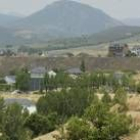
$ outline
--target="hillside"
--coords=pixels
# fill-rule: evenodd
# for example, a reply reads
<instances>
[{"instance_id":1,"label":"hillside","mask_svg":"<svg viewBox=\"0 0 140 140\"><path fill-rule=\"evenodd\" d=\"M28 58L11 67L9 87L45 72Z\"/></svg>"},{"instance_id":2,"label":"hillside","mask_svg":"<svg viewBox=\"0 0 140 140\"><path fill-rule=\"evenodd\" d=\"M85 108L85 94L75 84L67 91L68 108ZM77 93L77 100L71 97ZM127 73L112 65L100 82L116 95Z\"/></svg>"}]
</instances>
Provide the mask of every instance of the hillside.
<instances>
[{"instance_id":1,"label":"hillside","mask_svg":"<svg viewBox=\"0 0 140 140\"><path fill-rule=\"evenodd\" d=\"M140 18L127 18L129 19L125 19L122 21L125 25L132 26L140 26Z\"/></svg>"},{"instance_id":2,"label":"hillside","mask_svg":"<svg viewBox=\"0 0 140 140\"><path fill-rule=\"evenodd\" d=\"M128 38L132 37L140 33L140 27L124 26L121 22L114 19L106 14L102 11L96 8L91 7L91 6L70 0L61 0L51 4L47 6L43 9L27 17L20 19L16 20L15 18L16 22L12 22L11 15L6 21L1 18L0 19L0 24L5 21L6 22L7 20L11 21L8 27L0 26L0 44L4 44L23 45L29 44L33 46L33 48L35 43L39 46L45 46L45 49L49 50L62 49L73 48L93 45L111 42L117 41Z\"/></svg>"},{"instance_id":3,"label":"hillside","mask_svg":"<svg viewBox=\"0 0 140 140\"><path fill-rule=\"evenodd\" d=\"M120 25L122 24L118 21L112 18L100 10L78 2L76 2L69 0L61 0L56 2L55 2L50 5L47 6L43 9L42 10L35 13L30 16L23 19L15 23L14 22L14 27L22 30L23 29L29 29L27 30L32 31L36 34L41 35L39 34L44 35L44 38L49 37L72 37L79 36L87 34L91 34L96 33L108 28Z\"/></svg>"},{"instance_id":4,"label":"hillside","mask_svg":"<svg viewBox=\"0 0 140 140\"><path fill-rule=\"evenodd\" d=\"M105 43L120 41L120 40L127 39L137 36L140 34L140 27L123 26L119 26L117 27L111 28L107 30L105 30L101 32L94 34L90 36L84 36L76 38L70 38L58 40L55 40L48 42L48 50L59 49L75 48L94 45Z\"/></svg>"}]
</instances>

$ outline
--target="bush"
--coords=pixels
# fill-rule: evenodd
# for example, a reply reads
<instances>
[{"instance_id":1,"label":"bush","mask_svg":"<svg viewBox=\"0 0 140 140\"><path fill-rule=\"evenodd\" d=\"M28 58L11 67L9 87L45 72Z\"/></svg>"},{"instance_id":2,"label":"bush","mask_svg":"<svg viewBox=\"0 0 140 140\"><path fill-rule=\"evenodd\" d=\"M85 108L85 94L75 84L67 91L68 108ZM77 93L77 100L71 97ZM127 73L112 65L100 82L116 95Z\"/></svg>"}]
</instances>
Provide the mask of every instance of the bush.
<instances>
[{"instance_id":1,"label":"bush","mask_svg":"<svg viewBox=\"0 0 140 140\"><path fill-rule=\"evenodd\" d=\"M132 129L132 121L130 117L128 117L124 114L119 114L111 113L109 109L110 108L107 108L105 104L101 102L97 102L99 103L93 104L89 107L87 109L85 113L84 118L79 118L75 117L71 119L68 123L67 129L68 133L67 138L68 136L68 140L77 140L81 139L86 140L120 140L120 137L126 135L130 133Z\"/></svg>"},{"instance_id":2,"label":"bush","mask_svg":"<svg viewBox=\"0 0 140 140\"><path fill-rule=\"evenodd\" d=\"M37 105L38 112L42 114L47 115L49 113L56 112L61 119L64 118L70 117L74 115L78 115L79 116L83 115L84 111L90 104L93 100L94 97L92 93L86 89L75 88L73 89L67 90L63 90L59 92L49 92L45 97L41 97L38 102Z\"/></svg>"},{"instance_id":3,"label":"bush","mask_svg":"<svg viewBox=\"0 0 140 140\"><path fill-rule=\"evenodd\" d=\"M45 116L38 114L33 114L27 118L27 119L25 123L25 127L26 127L30 130L31 130L33 134L32 135L33 137L43 134L53 131L55 129L55 125L57 124L56 118L57 120L56 114L54 113L52 114L47 115L49 116Z\"/></svg>"}]
</instances>

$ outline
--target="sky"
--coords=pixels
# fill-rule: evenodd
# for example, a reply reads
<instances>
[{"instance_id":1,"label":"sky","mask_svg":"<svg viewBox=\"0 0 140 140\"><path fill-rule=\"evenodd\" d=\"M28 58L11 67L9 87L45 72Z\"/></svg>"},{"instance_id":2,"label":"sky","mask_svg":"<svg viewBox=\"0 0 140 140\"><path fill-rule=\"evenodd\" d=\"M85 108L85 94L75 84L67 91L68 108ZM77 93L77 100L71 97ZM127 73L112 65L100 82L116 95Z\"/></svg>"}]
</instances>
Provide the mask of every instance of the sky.
<instances>
[{"instance_id":1,"label":"sky","mask_svg":"<svg viewBox=\"0 0 140 140\"><path fill-rule=\"evenodd\" d=\"M89 5L98 8L102 10L111 16L117 19L135 18L140 18L140 0L73 0L76 1L88 4ZM56 0L0 0L0 12L9 13L16 13L20 15L29 15L43 8L48 4L50 4L55 1L58 1Z\"/></svg>"}]
</instances>

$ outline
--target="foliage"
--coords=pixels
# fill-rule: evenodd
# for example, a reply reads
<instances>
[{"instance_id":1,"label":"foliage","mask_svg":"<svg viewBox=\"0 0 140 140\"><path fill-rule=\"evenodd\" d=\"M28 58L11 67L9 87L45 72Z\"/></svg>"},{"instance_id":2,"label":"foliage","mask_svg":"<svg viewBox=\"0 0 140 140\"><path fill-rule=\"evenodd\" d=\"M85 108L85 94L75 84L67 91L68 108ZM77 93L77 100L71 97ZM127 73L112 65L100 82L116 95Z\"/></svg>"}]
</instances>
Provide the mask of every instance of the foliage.
<instances>
[{"instance_id":1,"label":"foliage","mask_svg":"<svg viewBox=\"0 0 140 140\"><path fill-rule=\"evenodd\" d=\"M72 88L74 89L67 90L63 90L59 92L53 92L53 91L48 93L45 97L41 97L38 102L37 105L38 112L42 114L46 114L50 113L55 112L59 115L57 116L61 116L61 119L67 117L69 117L73 115L82 115L84 111L85 108L90 104L94 97L93 93L89 91L86 89L76 88Z\"/></svg>"},{"instance_id":2,"label":"foliage","mask_svg":"<svg viewBox=\"0 0 140 140\"><path fill-rule=\"evenodd\" d=\"M67 128L68 134L68 140L81 140L79 139L83 140L87 140L88 136L89 134L90 136L90 124L86 122L87 121L81 119L81 120L77 117L73 117L69 120Z\"/></svg>"},{"instance_id":3,"label":"foliage","mask_svg":"<svg viewBox=\"0 0 140 140\"><path fill-rule=\"evenodd\" d=\"M58 71L56 76L52 76L50 77L47 73L45 76L44 80L46 91L47 92L49 90L51 90L59 88L63 88L70 87L72 85L73 81L73 79L66 73L62 71Z\"/></svg>"},{"instance_id":4,"label":"foliage","mask_svg":"<svg viewBox=\"0 0 140 140\"><path fill-rule=\"evenodd\" d=\"M29 74L27 69L22 69L18 71L16 75L16 88L22 90L22 91L26 91L30 89L29 88L30 76L30 74Z\"/></svg>"},{"instance_id":5,"label":"foliage","mask_svg":"<svg viewBox=\"0 0 140 140\"><path fill-rule=\"evenodd\" d=\"M84 72L86 71L85 62L84 60L81 61L80 69L83 73Z\"/></svg>"},{"instance_id":6,"label":"foliage","mask_svg":"<svg viewBox=\"0 0 140 140\"><path fill-rule=\"evenodd\" d=\"M13 104L7 107L5 107L4 102L4 100L2 99L0 99L0 130L1 134L0 139L3 140L30 140L30 132L24 127L24 123L27 116L27 114L23 112L23 108L17 104Z\"/></svg>"},{"instance_id":7,"label":"foliage","mask_svg":"<svg viewBox=\"0 0 140 140\"><path fill-rule=\"evenodd\" d=\"M105 92L102 98L102 102L107 104L111 103L112 100L110 96L107 92Z\"/></svg>"},{"instance_id":8,"label":"foliage","mask_svg":"<svg viewBox=\"0 0 140 140\"><path fill-rule=\"evenodd\" d=\"M31 130L33 134L32 133L33 137L43 134L44 134L48 132L53 131L55 129L56 121L56 114L52 113L54 114L49 114L47 117L39 114L30 114L32 115L28 117L25 123L25 127L26 127Z\"/></svg>"},{"instance_id":9,"label":"foliage","mask_svg":"<svg viewBox=\"0 0 140 140\"><path fill-rule=\"evenodd\" d=\"M116 91L114 99L114 103L117 103L121 105L125 105L127 100L127 94L123 88L120 88Z\"/></svg>"},{"instance_id":10,"label":"foliage","mask_svg":"<svg viewBox=\"0 0 140 140\"><path fill-rule=\"evenodd\" d=\"M131 130L131 125L132 123L131 118L123 114L118 114L112 113L110 112L108 107L105 106L105 104L99 101L98 103L94 104L93 104L89 107L87 109L85 113L84 118L72 118L68 124L67 128L68 132L67 139L70 140L76 140L80 139L87 140L120 140L120 137L124 135L129 134Z\"/></svg>"}]
</instances>

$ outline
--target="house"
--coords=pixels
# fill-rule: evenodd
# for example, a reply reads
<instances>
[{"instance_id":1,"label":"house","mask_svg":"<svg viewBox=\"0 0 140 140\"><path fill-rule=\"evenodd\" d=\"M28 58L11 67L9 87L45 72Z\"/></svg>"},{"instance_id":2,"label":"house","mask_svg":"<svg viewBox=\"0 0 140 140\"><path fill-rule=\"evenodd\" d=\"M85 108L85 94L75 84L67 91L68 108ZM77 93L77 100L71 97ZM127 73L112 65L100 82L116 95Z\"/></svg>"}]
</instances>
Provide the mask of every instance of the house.
<instances>
[{"instance_id":1,"label":"house","mask_svg":"<svg viewBox=\"0 0 140 140\"><path fill-rule=\"evenodd\" d=\"M109 56L118 57L125 57L129 50L129 48L127 44L121 44L117 43L119 44L115 43L117 44L111 44L109 47L108 54Z\"/></svg>"},{"instance_id":2,"label":"house","mask_svg":"<svg viewBox=\"0 0 140 140\"><path fill-rule=\"evenodd\" d=\"M134 46L130 51L131 53L137 56L140 56L140 46Z\"/></svg>"},{"instance_id":3,"label":"house","mask_svg":"<svg viewBox=\"0 0 140 140\"><path fill-rule=\"evenodd\" d=\"M10 75L9 76L5 76L4 81L5 79L5 82L9 85L14 85L16 82L16 76Z\"/></svg>"},{"instance_id":4,"label":"house","mask_svg":"<svg viewBox=\"0 0 140 140\"><path fill-rule=\"evenodd\" d=\"M44 77L47 72L46 68L42 67L37 67L35 68L34 68L29 71L30 75L30 86L29 87L31 88L28 88L32 91L34 91L44 89Z\"/></svg>"},{"instance_id":5,"label":"house","mask_svg":"<svg viewBox=\"0 0 140 140\"><path fill-rule=\"evenodd\" d=\"M13 98L9 98L4 100L5 101L5 105L8 106L14 103L16 103L22 106L24 108L22 109L27 109L28 110L30 114L35 113L37 111L35 103L34 103L31 101L27 99L21 99Z\"/></svg>"}]
</instances>

